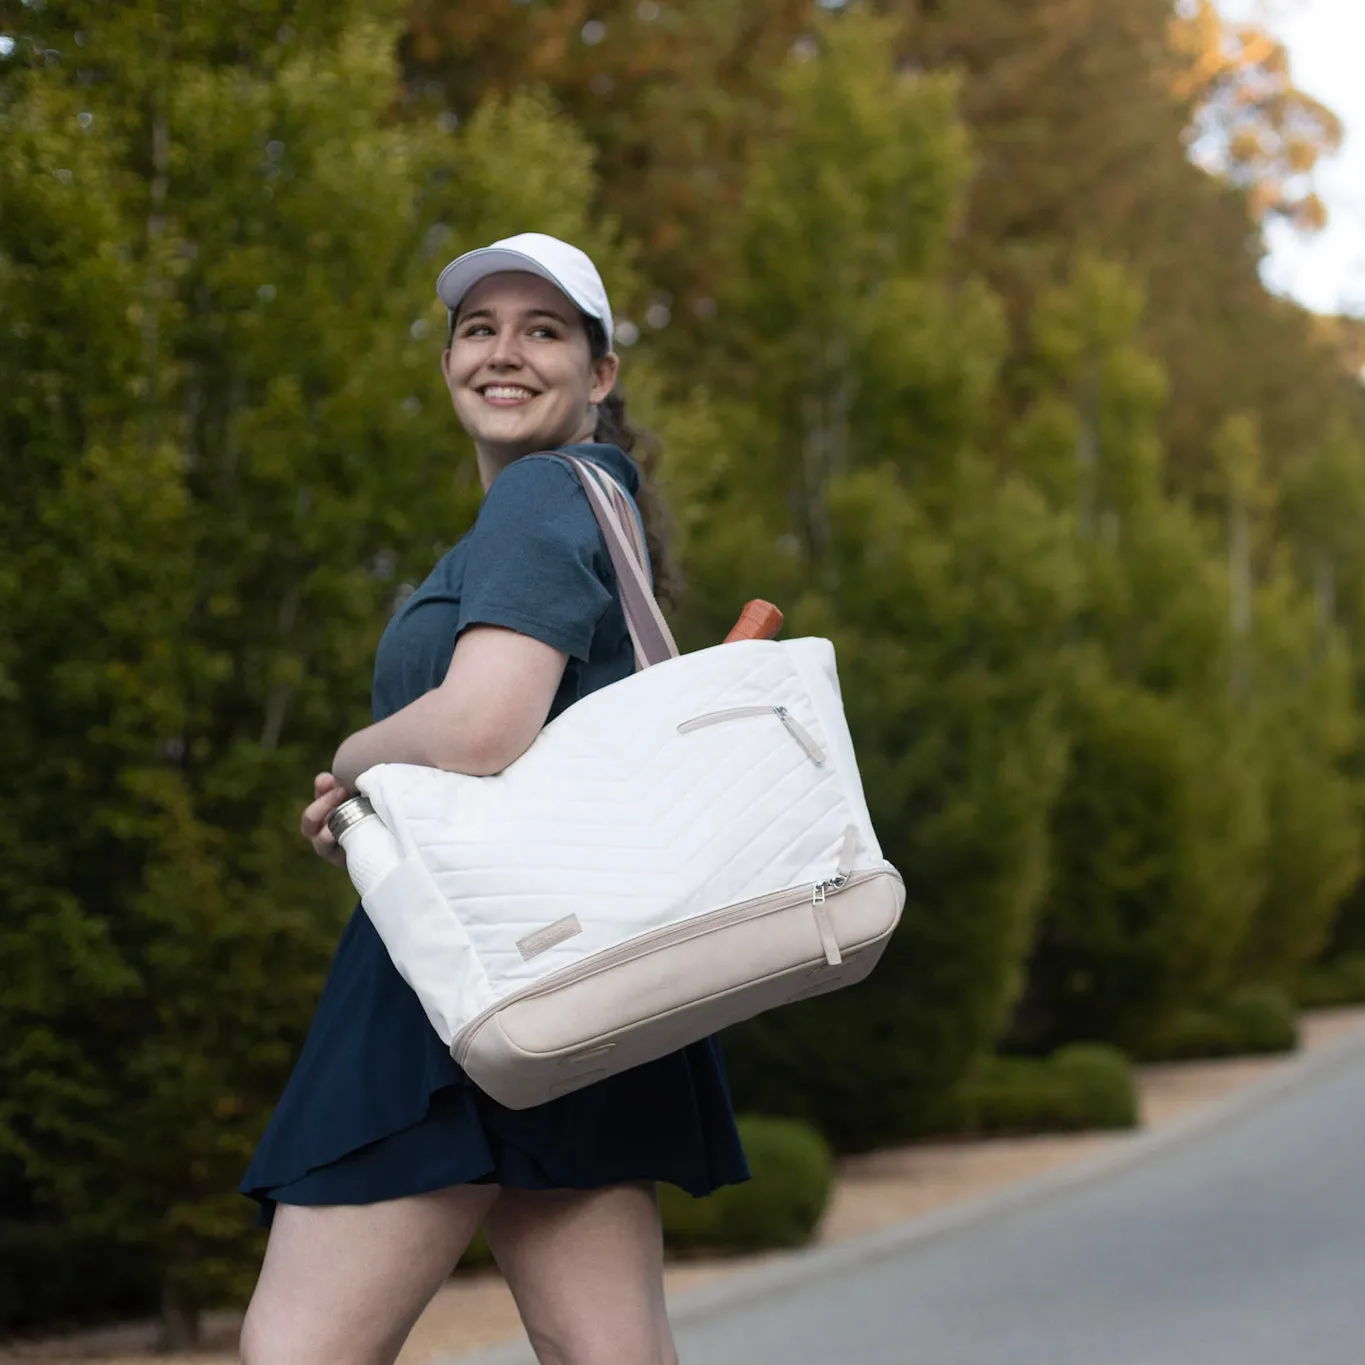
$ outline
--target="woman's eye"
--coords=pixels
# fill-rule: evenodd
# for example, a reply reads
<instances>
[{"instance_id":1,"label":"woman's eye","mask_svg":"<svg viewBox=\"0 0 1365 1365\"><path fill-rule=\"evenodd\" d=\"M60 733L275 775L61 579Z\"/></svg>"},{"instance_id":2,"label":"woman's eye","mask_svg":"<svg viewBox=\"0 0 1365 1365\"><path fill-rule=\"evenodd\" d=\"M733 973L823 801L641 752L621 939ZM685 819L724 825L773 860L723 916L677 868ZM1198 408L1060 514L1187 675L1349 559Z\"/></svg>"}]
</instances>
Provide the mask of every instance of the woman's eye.
<instances>
[{"instance_id":1,"label":"woman's eye","mask_svg":"<svg viewBox=\"0 0 1365 1365\"><path fill-rule=\"evenodd\" d=\"M555 339L557 334L553 327L541 324L536 326L531 329L531 336L543 339Z\"/></svg>"},{"instance_id":2,"label":"woman's eye","mask_svg":"<svg viewBox=\"0 0 1365 1365\"><path fill-rule=\"evenodd\" d=\"M486 323L477 323L470 325L461 332L461 335L465 337L473 337L483 335L492 335L492 329Z\"/></svg>"}]
</instances>

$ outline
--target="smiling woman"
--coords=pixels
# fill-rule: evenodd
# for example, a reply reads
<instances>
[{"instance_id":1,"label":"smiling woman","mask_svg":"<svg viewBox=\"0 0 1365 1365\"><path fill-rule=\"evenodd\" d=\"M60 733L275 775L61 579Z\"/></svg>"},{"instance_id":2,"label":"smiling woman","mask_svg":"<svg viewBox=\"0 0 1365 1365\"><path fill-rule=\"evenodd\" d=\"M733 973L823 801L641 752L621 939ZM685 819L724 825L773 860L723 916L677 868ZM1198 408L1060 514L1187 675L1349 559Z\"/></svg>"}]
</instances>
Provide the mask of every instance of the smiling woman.
<instances>
[{"instance_id":1,"label":"smiling woman","mask_svg":"<svg viewBox=\"0 0 1365 1365\"><path fill-rule=\"evenodd\" d=\"M343 937L303 1051L242 1185L273 1223L262 1273L243 1330L246 1365L387 1365L481 1222L541 1359L571 1365L668 1365L676 1361L662 1295L662 1251L654 1182L664 1180L698 1195L747 1177L717 1045L713 1038L533 1109L507 1110L476 1089L448 1054L359 906ZM374 677L373 724L344 740L300 819L302 832L330 862L345 862L325 823L365 769L382 762L416 763L480 776L499 771L526 750L546 722L580 697L631 674L635 660L614 571L583 489L566 464L541 452L566 451L595 464L634 500L645 492L616 383L611 307L594 265L579 249L541 234L524 234L452 261L437 285L450 314L450 340L441 363L456 415L473 440L485 497L475 524L395 615L380 642Z\"/></svg>"},{"instance_id":2,"label":"smiling woman","mask_svg":"<svg viewBox=\"0 0 1365 1365\"><path fill-rule=\"evenodd\" d=\"M450 345L443 358L443 370L458 419L474 440L485 490L506 464L528 453L591 440L597 424L596 409L616 383L619 361L613 352L593 357L584 320L555 285L538 275L522 272L499 272L485 277L466 294L452 322Z\"/></svg>"}]
</instances>

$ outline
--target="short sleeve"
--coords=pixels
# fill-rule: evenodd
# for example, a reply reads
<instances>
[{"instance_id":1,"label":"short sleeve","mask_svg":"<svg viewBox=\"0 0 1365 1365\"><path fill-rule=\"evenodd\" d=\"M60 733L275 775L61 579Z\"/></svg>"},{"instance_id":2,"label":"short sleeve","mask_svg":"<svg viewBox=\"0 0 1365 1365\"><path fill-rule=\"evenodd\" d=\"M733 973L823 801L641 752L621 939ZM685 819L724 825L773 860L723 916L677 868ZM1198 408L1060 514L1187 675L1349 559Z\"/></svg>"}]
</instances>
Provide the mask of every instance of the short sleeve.
<instances>
[{"instance_id":1,"label":"short sleeve","mask_svg":"<svg viewBox=\"0 0 1365 1365\"><path fill-rule=\"evenodd\" d=\"M587 661L596 627L614 598L598 570L601 542L596 520L575 475L567 467L549 458L523 457L500 472L488 490L474 526L468 534L457 634L473 624L499 625L538 639L580 660Z\"/></svg>"}]
</instances>

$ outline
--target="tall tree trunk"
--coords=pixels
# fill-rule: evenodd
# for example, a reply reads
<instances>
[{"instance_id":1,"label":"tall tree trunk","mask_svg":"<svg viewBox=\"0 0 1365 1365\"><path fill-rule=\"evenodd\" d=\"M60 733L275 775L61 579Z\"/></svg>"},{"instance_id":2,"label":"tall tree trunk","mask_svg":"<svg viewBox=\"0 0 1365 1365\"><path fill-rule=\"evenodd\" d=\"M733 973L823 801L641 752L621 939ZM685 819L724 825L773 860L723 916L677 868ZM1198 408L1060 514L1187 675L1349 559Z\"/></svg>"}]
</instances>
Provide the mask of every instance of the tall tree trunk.
<instances>
[{"instance_id":1,"label":"tall tree trunk","mask_svg":"<svg viewBox=\"0 0 1365 1365\"><path fill-rule=\"evenodd\" d=\"M1228 540L1228 567L1230 587L1230 622L1232 638L1231 685L1235 696L1246 696L1250 686L1248 652L1252 618L1252 578L1249 517L1245 498L1235 485L1230 498Z\"/></svg>"},{"instance_id":2,"label":"tall tree trunk","mask_svg":"<svg viewBox=\"0 0 1365 1365\"><path fill-rule=\"evenodd\" d=\"M158 1337L158 1350L167 1353L192 1350L198 1347L201 1337L201 1317L199 1309L174 1282L168 1280L163 1283L161 1302L161 1312Z\"/></svg>"},{"instance_id":3,"label":"tall tree trunk","mask_svg":"<svg viewBox=\"0 0 1365 1365\"><path fill-rule=\"evenodd\" d=\"M1330 554L1320 551L1315 558L1314 569L1314 585L1319 627L1318 647L1320 656L1325 656L1335 623L1336 613L1335 576L1333 563Z\"/></svg>"},{"instance_id":4,"label":"tall tree trunk","mask_svg":"<svg viewBox=\"0 0 1365 1365\"><path fill-rule=\"evenodd\" d=\"M1101 396L1101 388L1097 361L1093 354L1088 358L1081 388L1079 411L1079 424L1075 452L1077 471L1077 506L1078 526L1082 536L1093 539L1097 528L1098 494L1097 490L1100 453L1098 424Z\"/></svg>"},{"instance_id":5,"label":"tall tree trunk","mask_svg":"<svg viewBox=\"0 0 1365 1365\"><path fill-rule=\"evenodd\" d=\"M143 432L144 448L154 445L160 405L160 319L164 282L161 270L161 256L166 225L165 204L168 192L169 150L169 133L164 111L158 108L152 115L151 126L149 205L147 223L147 274L141 327L142 365L146 387Z\"/></svg>"},{"instance_id":6,"label":"tall tree trunk","mask_svg":"<svg viewBox=\"0 0 1365 1365\"><path fill-rule=\"evenodd\" d=\"M259 742L262 749L271 750L277 749L287 712L288 704L293 688L288 682L280 682L273 687L268 699L265 718ZM287 644L296 623L301 598L302 584L296 580L287 590L281 602L278 617L278 627L282 640Z\"/></svg>"}]
</instances>

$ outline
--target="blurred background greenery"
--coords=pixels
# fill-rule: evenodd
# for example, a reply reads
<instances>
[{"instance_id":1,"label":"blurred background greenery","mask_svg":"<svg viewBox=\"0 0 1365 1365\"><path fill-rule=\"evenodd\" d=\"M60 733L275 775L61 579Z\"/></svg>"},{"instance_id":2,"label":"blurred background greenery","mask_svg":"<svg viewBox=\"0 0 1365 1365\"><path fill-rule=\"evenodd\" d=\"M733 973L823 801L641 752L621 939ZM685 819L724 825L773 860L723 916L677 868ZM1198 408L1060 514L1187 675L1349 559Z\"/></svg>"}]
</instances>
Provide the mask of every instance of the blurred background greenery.
<instances>
[{"instance_id":1,"label":"blurred background greenery","mask_svg":"<svg viewBox=\"0 0 1365 1365\"><path fill-rule=\"evenodd\" d=\"M1317 316L1266 292L1257 273L1268 223L1321 224L1311 171L1342 134L1334 116L1293 86L1279 44L1191 0L883 0L879 3L695 0L25 0L0 7L0 746L9 773L0 838L0 1330L31 1330L158 1308L172 1340L192 1338L198 1312L248 1290L260 1240L234 1187L303 1035L351 894L297 839L297 811L340 736L367 719L371 653L388 615L473 519L478 483L440 382L435 273L458 252L528 228L565 235L595 254L616 303L631 404L657 433L690 591L673 613L684 646L714 643L753 595L784 605L790 630L833 638L875 825L909 889L903 927L866 987L756 1019L727 1039L737 1100L761 1179L704 1210L665 1204L677 1245L787 1244L808 1235L823 1208L831 1156L937 1133L1133 1123L1129 1060L1293 1047L1296 1006L1365 1000L1361 824L1365 595L1365 323Z\"/></svg>"}]
</instances>

